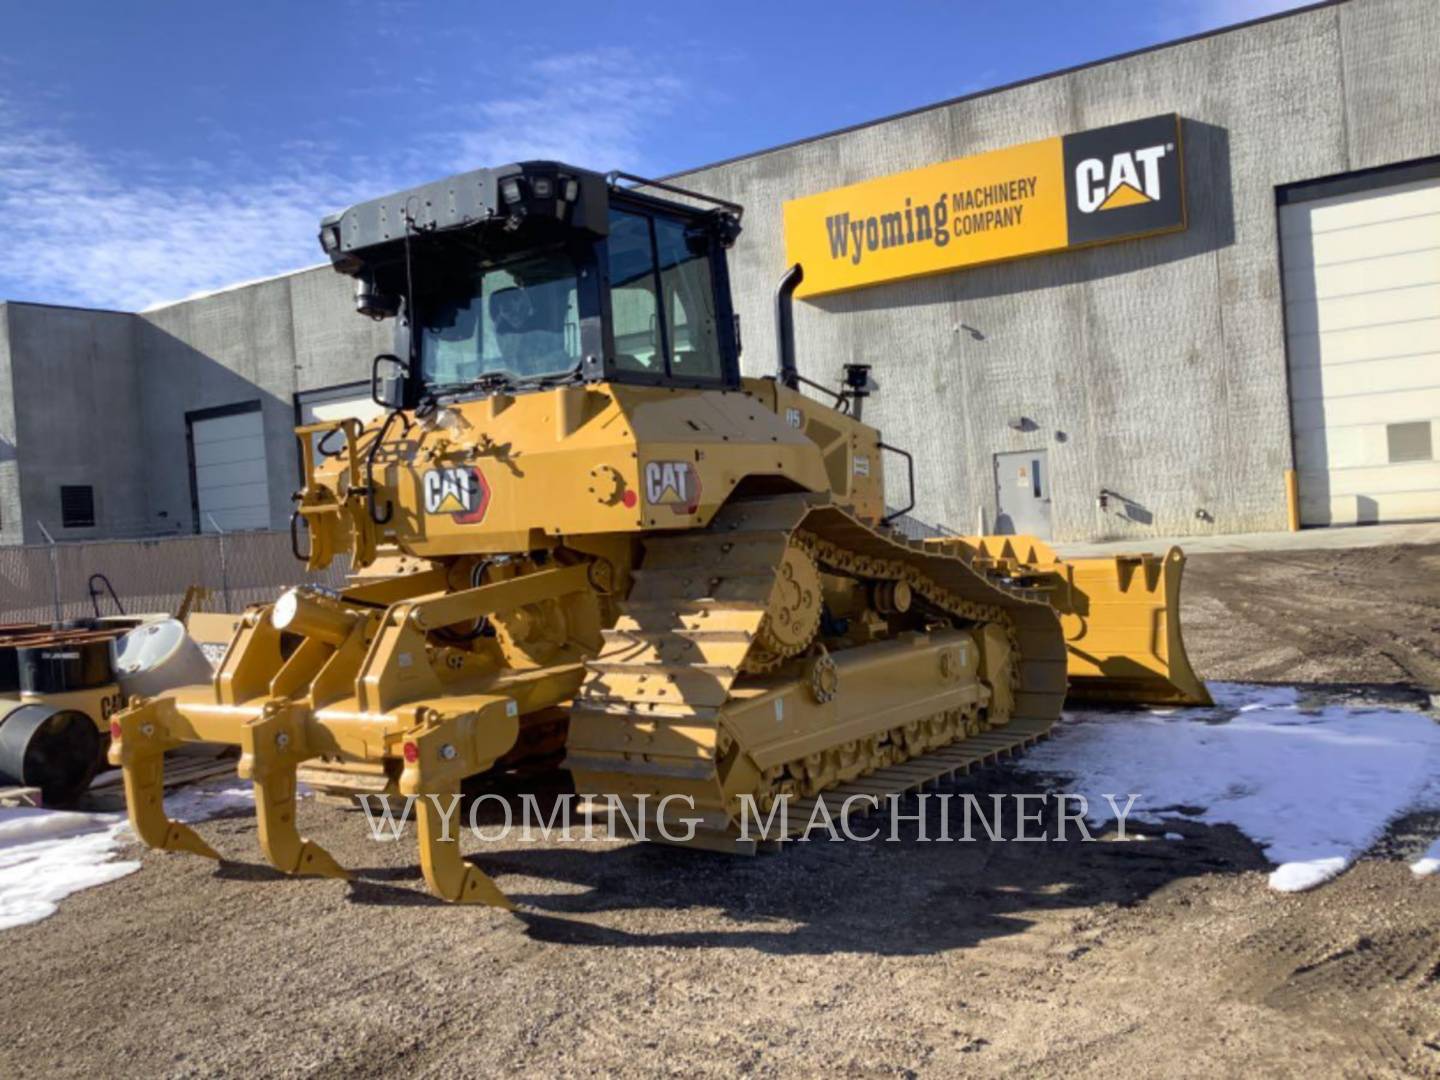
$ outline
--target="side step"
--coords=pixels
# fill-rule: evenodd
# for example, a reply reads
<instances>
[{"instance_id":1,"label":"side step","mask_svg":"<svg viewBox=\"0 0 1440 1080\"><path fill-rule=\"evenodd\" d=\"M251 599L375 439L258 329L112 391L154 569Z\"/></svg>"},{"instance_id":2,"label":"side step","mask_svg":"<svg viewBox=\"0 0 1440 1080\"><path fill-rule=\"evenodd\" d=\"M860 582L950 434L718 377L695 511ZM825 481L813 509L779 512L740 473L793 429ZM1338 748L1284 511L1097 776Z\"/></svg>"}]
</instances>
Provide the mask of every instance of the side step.
<instances>
[{"instance_id":1,"label":"side step","mask_svg":"<svg viewBox=\"0 0 1440 1080\"><path fill-rule=\"evenodd\" d=\"M796 799L789 806L787 839L803 835L819 803L823 802L831 819L838 823L844 817L862 818L884 808L890 795L899 796L941 785L1019 755L1047 737L1053 725L1039 718L1018 718L1006 726L981 733L904 762L868 773L815 797ZM780 840L741 836L733 824L728 830L698 829L689 841L670 841L658 835L650 837L654 842L741 855L779 851ZM846 806L847 799L856 796L873 796L880 806L862 798Z\"/></svg>"}]
</instances>

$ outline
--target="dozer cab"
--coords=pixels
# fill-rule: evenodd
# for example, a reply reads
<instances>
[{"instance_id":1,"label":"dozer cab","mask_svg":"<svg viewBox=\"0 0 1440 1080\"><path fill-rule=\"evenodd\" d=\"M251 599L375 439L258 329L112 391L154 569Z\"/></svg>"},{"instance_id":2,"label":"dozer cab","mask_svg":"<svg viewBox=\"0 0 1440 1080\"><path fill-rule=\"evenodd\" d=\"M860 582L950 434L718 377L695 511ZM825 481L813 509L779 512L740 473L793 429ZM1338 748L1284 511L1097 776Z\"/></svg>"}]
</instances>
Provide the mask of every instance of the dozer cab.
<instances>
[{"instance_id":1,"label":"dozer cab","mask_svg":"<svg viewBox=\"0 0 1440 1080\"><path fill-rule=\"evenodd\" d=\"M889 526L882 466L896 452L859 415L870 381L854 368L831 404L803 394L792 351L788 300L803 271L792 267L776 296L781 368L774 378L742 378L725 254L739 233L742 208L662 184L545 161L480 170L356 206L321 222L320 242L338 271L354 278L358 312L396 323L395 352L374 359L372 392L387 414L368 426L353 418L297 428L306 478L291 529L297 553L314 570L348 556L350 583L338 593L299 587L246 612L212 682L135 701L113 721L111 759L123 766L131 824L148 845L219 857L196 833L163 815L163 752L189 739L239 745L241 776L253 780L261 848L284 873L341 876L347 872L295 827L297 784L354 795L414 796L423 876L441 898L506 905L504 896L448 835L441 809L467 778L556 750L579 791L612 798L661 823L672 812L721 845L734 840L742 811L865 784L871 791L1029 744L1049 730L1071 688L1105 700L1183 702L1205 698L1185 659L1177 619L1181 555L1067 563L1025 537L907 540Z\"/></svg>"}]
</instances>

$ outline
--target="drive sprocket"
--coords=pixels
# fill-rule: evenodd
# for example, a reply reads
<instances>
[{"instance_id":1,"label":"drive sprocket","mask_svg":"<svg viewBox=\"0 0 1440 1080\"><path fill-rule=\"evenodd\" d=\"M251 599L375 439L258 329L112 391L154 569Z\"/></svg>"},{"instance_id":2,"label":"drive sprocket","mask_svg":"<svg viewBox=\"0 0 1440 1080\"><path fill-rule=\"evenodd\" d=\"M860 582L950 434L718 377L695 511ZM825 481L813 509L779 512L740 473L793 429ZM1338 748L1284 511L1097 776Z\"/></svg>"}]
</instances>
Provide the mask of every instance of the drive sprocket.
<instances>
[{"instance_id":1,"label":"drive sprocket","mask_svg":"<svg viewBox=\"0 0 1440 1080\"><path fill-rule=\"evenodd\" d=\"M820 625L823 597L821 578L814 558L805 547L792 542L784 551L768 601L765 615L756 632L753 644L744 662L744 671L755 674L771 671L787 660L804 652L815 639Z\"/></svg>"}]
</instances>

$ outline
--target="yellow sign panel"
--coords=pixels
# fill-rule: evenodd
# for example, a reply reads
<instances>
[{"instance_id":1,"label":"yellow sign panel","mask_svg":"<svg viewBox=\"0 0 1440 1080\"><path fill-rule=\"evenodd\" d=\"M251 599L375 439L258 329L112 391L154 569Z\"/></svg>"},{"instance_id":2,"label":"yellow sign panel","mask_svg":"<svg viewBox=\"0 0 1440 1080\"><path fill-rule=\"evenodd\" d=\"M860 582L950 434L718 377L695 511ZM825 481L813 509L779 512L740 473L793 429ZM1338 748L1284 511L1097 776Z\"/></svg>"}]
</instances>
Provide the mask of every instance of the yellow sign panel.
<instances>
[{"instance_id":1,"label":"yellow sign panel","mask_svg":"<svg viewBox=\"0 0 1440 1080\"><path fill-rule=\"evenodd\" d=\"M783 211L788 264L800 263L805 273L797 296L812 296L1067 248L1185 228L1185 213L1178 116L1168 115L1045 140L916 169L786 202Z\"/></svg>"}]
</instances>

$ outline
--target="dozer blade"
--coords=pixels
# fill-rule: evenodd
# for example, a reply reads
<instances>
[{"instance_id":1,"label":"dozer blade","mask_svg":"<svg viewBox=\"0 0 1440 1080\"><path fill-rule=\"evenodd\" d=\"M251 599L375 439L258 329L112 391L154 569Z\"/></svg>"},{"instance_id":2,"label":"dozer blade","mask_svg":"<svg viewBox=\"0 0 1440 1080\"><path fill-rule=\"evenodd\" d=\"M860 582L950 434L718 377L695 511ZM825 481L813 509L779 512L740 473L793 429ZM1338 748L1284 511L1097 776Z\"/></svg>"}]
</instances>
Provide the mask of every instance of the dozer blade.
<instances>
[{"instance_id":1,"label":"dozer blade","mask_svg":"<svg viewBox=\"0 0 1440 1080\"><path fill-rule=\"evenodd\" d=\"M1067 643L1071 700L1112 703L1209 706L1213 700L1188 661L1181 630L1180 589L1185 557L1180 548L1172 547L1163 557L1150 554L1067 560L1072 588L1056 601Z\"/></svg>"},{"instance_id":2,"label":"dozer blade","mask_svg":"<svg viewBox=\"0 0 1440 1080\"><path fill-rule=\"evenodd\" d=\"M1056 606L1067 641L1070 700L1142 706L1209 706L1210 694L1189 664L1179 622L1179 583L1185 568L1185 553L1174 546L1164 554L1119 554L1101 559L1066 560L1072 586L1057 598Z\"/></svg>"},{"instance_id":3,"label":"dozer blade","mask_svg":"<svg viewBox=\"0 0 1440 1080\"><path fill-rule=\"evenodd\" d=\"M1030 536L974 536L928 540L924 544L962 555L984 570L1043 587L1060 618L1067 645L1068 702L1207 706L1214 702L1188 661L1181 632L1180 589L1185 557L1180 547L1171 547L1164 555L1130 554L1062 561L1047 544Z\"/></svg>"}]
</instances>

